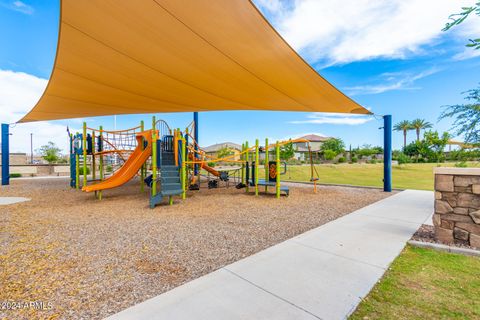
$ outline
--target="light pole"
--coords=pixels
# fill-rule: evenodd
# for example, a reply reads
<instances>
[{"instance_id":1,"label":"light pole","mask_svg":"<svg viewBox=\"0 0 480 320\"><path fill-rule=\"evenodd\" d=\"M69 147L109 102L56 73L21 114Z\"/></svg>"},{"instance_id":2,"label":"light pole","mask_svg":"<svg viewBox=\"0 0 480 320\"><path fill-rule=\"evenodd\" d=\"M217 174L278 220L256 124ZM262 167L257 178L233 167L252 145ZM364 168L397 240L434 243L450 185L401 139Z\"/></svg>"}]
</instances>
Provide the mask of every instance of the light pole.
<instances>
[{"instance_id":1,"label":"light pole","mask_svg":"<svg viewBox=\"0 0 480 320\"><path fill-rule=\"evenodd\" d=\"M30 137L31 138L30 140L31 146L30 150L31 148L31 164L33 164L33 133L30 133Z\"/></svg>"}]
</instances>

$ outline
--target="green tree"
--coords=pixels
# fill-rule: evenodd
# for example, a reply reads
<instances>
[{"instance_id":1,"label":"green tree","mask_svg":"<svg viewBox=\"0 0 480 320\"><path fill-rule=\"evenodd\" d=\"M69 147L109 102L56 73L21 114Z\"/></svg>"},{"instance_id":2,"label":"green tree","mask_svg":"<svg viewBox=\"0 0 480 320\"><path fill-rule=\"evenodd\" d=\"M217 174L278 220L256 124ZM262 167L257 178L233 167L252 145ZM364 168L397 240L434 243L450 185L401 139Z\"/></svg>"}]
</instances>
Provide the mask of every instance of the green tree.
<instances>
[{"instance_id":1,"label":"green tree","mask_svg":"<svg viewBox=\"0 0 480 320\"><path fill-rule=\"evenodd\" d=\"M395 123L394 130L397 131L401 131L403 132L404 142L404 148L406 147L407 143L407 133L408 131L413 129L412 125L411 125L410 121L406 120L403 120L396 124Z\"/></svg>"},{"instance_id":2,"label":"green tree","mask_svg":"<svg viewBox=\"0 0 480 320\"><path fill-rule=\"evenodd\" d=\"M345 145L343 141L341 139L337 138L332 138L322 143L324 144L321 145L321 151L323 151L325 153L326 150L330 150L334 152L335 152L335 156L345 151Z\"/></svg>"},{"instance_id":3,"label":"green tree","mask_svg":"<svg viewBox=\"0 0 480 320\"><path fill-rule=\"evenodd\" d=\"M427 154L421 156L427 157L429 161L433 161L438 162L444 160L444 150L451 136L445 131L440 137L437 131L427 131L424 135L424 140L427 147Z\"/></svg>"},{"instance_id":4,"label":"green tree","mask_svg":"<svg viewBox=\"0 0 480 320\"><path fill-rule=\"evenodd\" d=\"M421 159L424 161L437 162L444 160L444 156L443 152L446 145L450 137L446 131L440 136L437 131L427 131L424 135L424 139L415 141L407 145L404 149L404 154L412 158L417 162Z\"/></svg>"},{"instance_id":5,"label":"green tree","mask_svg":"<svg viewBox=\"0 0 480 320\"><path fill-rule=\"evenodd\" d=\"M292 158L294 156L295 152L294 147L292 142L291 141L285 144L280 147L280 158L283 160L288 160Z\"/></svg>"},{"instance_id":6,"label":"green tree","mask_svg":"<svg viewBox=\"0 0 480 320\"><path fill-rule=\"evenodd\" d=\"M450 18L450 22L446 23L445 27L441 31L446 31L457 25L461 24L463 22L473 13L479 16L480 16L480 1L477 1L474 6L466 7L462 7L462 12L450 15L449 20ZM469 39L469 43L465 46L470 47L476 49L480 49L480 38L476 38L478 39Z\"/></svg>"},{"instance_id":7,"label":"green tree","mask_svg":"<svg viewBox=\"0 0 480 320\"><path fill-rule=\"evenodd\" d=\"M45 161L46 160L49 164L57 162L59 160L60 156L61 149L58 148L54 142L49 141L47 145L44 145L40 147L37 151L42 157Z\"/></svg>"},{"instance_id":8,"label":"green tree","mask_svg":"<svg viewBox=\"0 0 480 320\"><path fill-rule=\"evenodd\" d=\"M480 85L478 88L469 90L463 93L466 94L465 98L469 103L445 106L443 111L438 119L440 120L447 118L455 118L451 130L453 130L457 136L464 136L465 143L480 144Z\"/></svg>"},{"instance_id":9,"label":"green tree","mask_svg":"<svg viewBox=\"0 0 480 320\"><path fill-rule=\"evenodd\" d=\"M432 128L433 125L429 122L428 122L423 119L416 119L411 122L411 125L414 130L415 128L417 139L418 142L420 139L420 133L422 129L425 129Z\"/></svg>"},{"instance_id":10,"label":"green tree","mask_svg":"<svg viewBox=\"0 0 480 320\"><path fill-rule=\"evenodd\" d=\"M218 150L217 155L218 158L224 158L230 156L234 154L234 150L231 148L227 146L224 147Z\"/></svg>"}]
</instances>

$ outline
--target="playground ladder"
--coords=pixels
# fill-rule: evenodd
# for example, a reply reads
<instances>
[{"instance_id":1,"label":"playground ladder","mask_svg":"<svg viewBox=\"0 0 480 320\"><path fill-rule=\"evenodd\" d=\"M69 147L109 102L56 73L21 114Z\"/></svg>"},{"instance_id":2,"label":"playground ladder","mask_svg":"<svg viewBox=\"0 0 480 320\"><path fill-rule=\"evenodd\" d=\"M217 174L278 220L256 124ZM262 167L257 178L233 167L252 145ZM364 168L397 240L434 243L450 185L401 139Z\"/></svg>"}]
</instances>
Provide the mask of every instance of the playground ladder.
<instances>
[{"instance_id":1,"label":"playground ladder","mask_svg":"<svg viewBox=\"0 0 480 320\"><path fill-rule=\"evenodd\" d=\"M164 136L164 144L160 143L159 154L160 152L160 158L158 162L160 166L160 191L154 196L150 197L150 207L153 208L158 204L162 202L163 198L168 196L171 204L173 195L179 195L183 193L181 182L179 166L175 165L175 157L174 152L169 139L172 136Z\"/></svg>"}]
</instances>

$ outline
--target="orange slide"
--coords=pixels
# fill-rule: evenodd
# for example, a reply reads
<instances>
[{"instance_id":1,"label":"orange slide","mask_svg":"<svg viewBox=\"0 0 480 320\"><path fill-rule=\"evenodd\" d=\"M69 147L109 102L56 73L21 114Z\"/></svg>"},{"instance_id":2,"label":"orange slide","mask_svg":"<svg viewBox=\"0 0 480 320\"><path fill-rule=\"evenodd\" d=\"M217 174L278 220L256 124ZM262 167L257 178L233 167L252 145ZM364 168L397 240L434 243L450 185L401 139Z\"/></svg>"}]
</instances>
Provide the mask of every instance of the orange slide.
<instances>
[{"instance_id":1,"label":"orange slide","mask_svg":"<svg viewBox=\"0 0 480 320\"><path fill-rule=\"evenodd\" d=\"M215 176L220 177L220 172L219 172L211 167L207 165L208 164L204 161L203 160L200 164L199 162L200 167L210 173ZM194 158L192 153L190 153L189 156L190 161L194 161ZM198 162L198 159L197 160Z\"/></svg>"},{"instance_id":2,"label":"orange slide","mask_svg":"<svg viewBox=\"0 0 480 320\"><path fill-rule=\"evenodd\" d=\"M150 130L137 133L136 138L137 142L137 146L131 155L120 169L107 179L96 184L90 185L82 188L82 191L89 192L97 191L114 188L122 185L132 179L151 155L152 147L151 149L152 135L152 131ZM148 143L144 150L142 147L142 138Z\"/></svg>"}]
</instances>

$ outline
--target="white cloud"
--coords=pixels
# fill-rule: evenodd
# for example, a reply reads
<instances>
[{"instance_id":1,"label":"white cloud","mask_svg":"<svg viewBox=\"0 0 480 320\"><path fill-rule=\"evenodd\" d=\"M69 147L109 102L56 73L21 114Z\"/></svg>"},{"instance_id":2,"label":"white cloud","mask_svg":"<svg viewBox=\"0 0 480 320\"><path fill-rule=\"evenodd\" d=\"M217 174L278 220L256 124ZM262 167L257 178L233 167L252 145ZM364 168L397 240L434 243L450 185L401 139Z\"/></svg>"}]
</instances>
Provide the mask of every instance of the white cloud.
<instances>
[{"instance_id":1,"label":"white cloud","mask_svg":"<svg viewBox=\"0 0 480 320\"><path fill-rule=\"evenodd\" d=\"M16 1L6 2L4 2L0 3L0 5L6 8L19 12L30 15L34 13L34 11L35 11L33 7L21 1L17 0Z\"/></svg>"},{"instance_id":2,"label":"white cloud","mask_svg":"<svg viewBox=\"0 0 480 320\"><path fill-rule=\"evenodd\" d=\"M264 10L280 32L291 45L302 53L310 61L323 61L327 64L347 63L378 58L405 58L410 55L425 54L429 52L427 45L435 44L443 33L441 30L447 21L450 14L461 11L461 7L473 5L476 0L462 0L458 1L444 0L396 0L386 1L352 0L335 1L325 0L297 0L288 7L285 1L274 0L256 0L257 5ZM473 18L451 31L472 36L471 31L480 29L480 19Z\"/></svg>"},{"instance_id":3,"label":"white cloud","mask_svg":"<svg viewBox=\"0 0 480 320\"><path fill-rule=\"evenodd\" d=\"M270 12L281 13L285 11L285 9L281 1L277 0L257 0L256 3L260 8L267 10Z\"/></svg>"},{"instance_id":4,"label":"white cloud","mask_svg":"<svg viewBox=\"0 0 480 320\"><path fill-rule=\"evenodd\" d=\"M36 103L42 94L47 84L47 80L24 73L5 70L0 70L0 118L2 123L13 123L17 121L31 109ZM10 128L10 152L30 152L30 133L33 133L33 146L35 150L49 141L55 142L62 149L65 154L68 150L68 139L66 131L66 126L61 124L57 121L49 122L37 122L12 125Z\"/></svg>"},{"instance_id":5,"label":"white cloud","mask_svg":"<svg viewBox=\"0 0 480 320\"><path fill-rule=\"evenodd\" d=\"M415 80L416 81L431 75L439 71L438 69L434 68L418 73L403 72L397 73L385 73L379 76L381 84L364 85L349 87L345 87L344 89L350 96L359 95L377 94L395 90L413 90L420 89L420 87L414 86Z\"/></svg>"},{"instance_id":6,"label":"white cloud","mask_svg":"<svg viewBox=\"0 0 480 320\"><path fill-rule=\"evenodd\" d=\"M479 57L480 55L480 49L466 48L464 50L458 53L453 56L453 60L457 60L457 61L470 59L472 58Z\"/></svg>"},{"instance_id":7,"label":"white cloud","mask_svg":"<svg viewBox=\"0 0 480 320\"><path fill-rule=\"evenodd\" d=\"M374 119L372 116L368 116L352 114L347 115L343 114L331 113L328 114L315 112L317 113L310 113L305 120L298 120L288 122L294 124L321 124L344 125L360 125L368 122Z\"/></svg>"}]
</instances>

